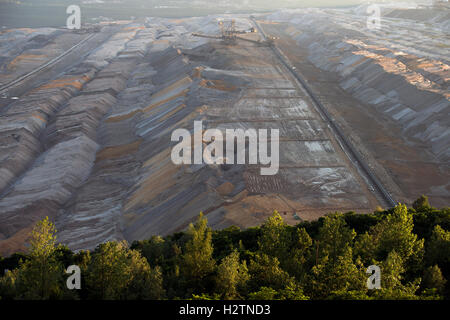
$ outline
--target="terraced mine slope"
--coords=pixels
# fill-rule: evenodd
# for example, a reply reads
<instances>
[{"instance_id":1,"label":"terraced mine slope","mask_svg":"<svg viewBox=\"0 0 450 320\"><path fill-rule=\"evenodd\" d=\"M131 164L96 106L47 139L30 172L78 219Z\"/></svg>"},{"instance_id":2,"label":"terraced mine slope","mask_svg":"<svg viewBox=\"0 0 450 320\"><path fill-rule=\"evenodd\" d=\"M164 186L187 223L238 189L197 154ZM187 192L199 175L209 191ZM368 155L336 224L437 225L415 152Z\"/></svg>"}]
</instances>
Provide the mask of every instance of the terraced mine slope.
<instances>
[{"instance_id":1,"label":"terraced mine slope","mask_svg":"<svg viewBox=\"0 0 450 320\"><path fill-rule=\"evenodd\" d=\"M233 46L217 40L193 37L191 33L218 34L217 16L176 20L152 18L145 22L126 22L106 26L78 49L76 58L65 57L53 67L33 75L25 82L3 92L0 107L0 253L5 254L25 248L28 233L36 221L48 216L57 223L58 240L75 250L91 248L102 242L115 239L135 240L182 230L203 210L213 228L222 228L232 225L243 227L258 225L277 209L288 223L314 219L330 211L370 211L383 203L343 150L339 141L319 112L312 98L269 47L242 41ZM406 176L417 182L422 174L410 164L417 161L431 178L415 185L413 191L431 191L434 200L448 203L448 167L439 163L448 163L448 151L442 149L449 138L438 141L432 136L449 120L441 115L448 107L448 100L436 98L443 93L435 91L428 107L441 113L432 129L423 128L423 123L412 127L415 133L436 142L436 148L410 142L406 137L416 138L395 122L396 108L402 113L401 94L386 95L400 100L391 103L392 113L381 108L372 108L376 112L389 114L393 120L380 127L381 134L374 137L375 142L382 143L388 134L396 134L397 159L388 158L392 152L374 152L376 144L365 136L366 131L352 122L359 113L347 117L339 107L360 110L358 99L350 93L344 95L340 92L335 96L318 92L323 103L348 132L382 182L399 199L409 199L410 193L400 183ZM280 170L276 176L262 176L258 165L174 165L170 157L172 148L171 135L176 128L185 128L193 132L194 120L201 120L205 129L247 128L280 130ZM0 36L2 62L0 82L4 85L32 71L89 36L56 29L19 30L4 31ZM313 43L309 49L299 45L305 36L302 24L279 21L293 18L280 12L277 16L261 16L257 18L266 31L278 35L277 46L301 69L315 68L321 51ZM335 40L337 48L345 48L344 58L351 53L358 39ZM248 29L254 26L247 16L234 17L238 29ZM323 76L304 72L305 78L312 85ZM390 84L416 90L403 84L402 75L396 75ZM340 91L340 78L332 73L329 78ZM384 118L375 113L369 131ZM256 40L261 39L258 33L243 36ZM418 153L434 158L425 162ZM425 117L424 113L416 119L417 124ZM403 166L401 170L393 170L394 165ZM55 53L52 46L64 49ZM329 15L325 10L315 14ZM346 17L344 12L335 19ZM300 16L305 13L288 13Z\"/></svg>"},{"instance_id":2,"label":"terraced mine slope","mask_svg":"<svg viewBox=\"0 0 450 320\"><path fill-rule=\"evenodd\" d=\"M309 85L344 129L347 137L364 157L397 201L411 203L418 194L428 194L435 206L448 206L450 189L449 169L450 149L449 32L450 9L410 9L382 8L381 29L371 30L367 28L366 6L357 9L345 10L319 10L313 9L278 12L261 18L261 24L266 32L280 38L277 44L301 74L308 80Z\"/></svg>"}]
</instances>

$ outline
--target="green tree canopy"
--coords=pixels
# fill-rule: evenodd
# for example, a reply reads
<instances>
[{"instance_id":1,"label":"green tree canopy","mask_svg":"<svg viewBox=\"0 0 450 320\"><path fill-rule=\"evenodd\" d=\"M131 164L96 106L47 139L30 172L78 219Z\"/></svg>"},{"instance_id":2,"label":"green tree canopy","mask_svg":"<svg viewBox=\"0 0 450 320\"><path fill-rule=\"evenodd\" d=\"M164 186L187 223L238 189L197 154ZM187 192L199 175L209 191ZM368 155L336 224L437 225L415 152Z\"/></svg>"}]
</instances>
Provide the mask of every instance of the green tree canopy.
<instances>
[{"instance_id":1,"label":"green tree canopy","mask_svg":"<svg viewBox=\"0 0 450 320\"><path fill-rule=\"evenodd\" d=\"M414 209L418 210L422 210L426 209L431 208L431 207L429 203L428 197L424 195L420 195L422 196L415 200L412 206Z\"/></svg>"},{"instance_id":2,"label":"green tree canopy","mask_svg":"<svg viewBox=\"0 0 450 320\"><path fill-rule=\"evenodd\" d=\"M63 293L62 287L64 267L56 258L55 253L57 249L56 236L56 229L53 223L47 217L36 224L31 234L29 255L29 259L22 261L17 274L17 289L21 297L27 299L47 299L60 297Z\"/></svg>"},{"instance_id":3,"label":"green tree canopy","mask_svg":"<svg viewBox=\"0 0 450 320\"><path fill-rule=\"evenodd\" d=\"M196 223L189 225L188 234L190 239L186 244L184 253L182 257L181 266L181 271L187 281L187 286L195 290L202 290L205 286L204 281L215 271L216 263L213 258L212 231L207 225L207 220L201 212Z\"/></svg>"},{"instance_id":4,"label":"green tree canopy","mask_svg":"<svg viewBox=\"0 0 450 320\"><path fill-rule=\"evenodd\" d=\"M87 280L87 284L91 298L108 300L115 299L158 299L163 297L164 290L162 288L162 276L159 268L151 269L147 261L138 251L129 249L125 241L119 242L109 242L99 245L92 256L91 262L88 267Z\"/></svg>"},{"instance_id":5,"label":"green tree canopy","mask_svg":"<svg viewBox=\"0 0 450 320\"><path fill-rule=\"evenodd\" d=\"M240 298L239 293L246 285L246 283L249 279L248 270L245 261L242 264L239 259L239 254L235 249L231 254L224 258L218 267L216 281L216 287L218 292L223 299L233 299Z\"/></svg>"}]
</instances>

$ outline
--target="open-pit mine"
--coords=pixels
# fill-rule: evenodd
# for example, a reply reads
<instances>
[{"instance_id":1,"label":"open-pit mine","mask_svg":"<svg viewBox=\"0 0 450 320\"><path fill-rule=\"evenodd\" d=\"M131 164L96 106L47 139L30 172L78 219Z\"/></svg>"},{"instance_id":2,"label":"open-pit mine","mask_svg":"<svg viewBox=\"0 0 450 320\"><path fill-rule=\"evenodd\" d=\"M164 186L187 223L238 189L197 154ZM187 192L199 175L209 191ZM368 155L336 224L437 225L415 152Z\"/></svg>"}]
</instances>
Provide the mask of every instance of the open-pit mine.
<instances>
[{"instance_id":1,"label":"open-pit mine","mask_svg":"<svg viewBox=\"0 0 450 320\"><path fill-rule=\"evenodd\" d=\"M4 29L0 32L0 254L4 255L25 249L30 232L35 223L47 216L56 223L58 240L73 250L90 249L105 241L125 239L129 242L184 230L202 211L211 227L219 229L234 225L242 228L259 225L276 209L289 224L316 219L331 211L373 212L377 207L388 208L399 202L410 204L422 194L428 195L433 206L448 206L450 197L450 133L449 50L450 10L383 8L380 29L367 29L365 6L351 9L310 9L284 10L268 14L207 16L181 19L151 18L103 23L82 31L62 28ZM194 121L202 121L203 129L279 129L279 169L276 175L261 175L261 164L174 164L170 155L177 142L171 140L172 132L180 127L194 132Z\"/></svg>"}]
</instances>

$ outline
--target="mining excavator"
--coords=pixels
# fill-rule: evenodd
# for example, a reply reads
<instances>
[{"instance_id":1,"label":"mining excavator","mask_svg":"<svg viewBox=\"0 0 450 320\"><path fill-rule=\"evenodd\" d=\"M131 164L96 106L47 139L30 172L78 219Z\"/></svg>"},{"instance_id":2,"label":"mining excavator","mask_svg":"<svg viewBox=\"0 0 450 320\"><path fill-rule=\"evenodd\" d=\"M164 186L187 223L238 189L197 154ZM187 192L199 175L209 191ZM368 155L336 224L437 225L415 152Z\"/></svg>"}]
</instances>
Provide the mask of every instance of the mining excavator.
<instances>
[{"instance_id":1,"label":"mining excavator","mask_svg":"<svg viewBox=\"0 0 450 320\"><path fill-rule=\"evenodd\" d=\"M254 40L243 37L239 35L255 33L258 31L253 27L248 30L237 30L235 24L235 19L228 21L219 20L218 24L220 29L221 35L209 35L197 33L192 33L193 36L198 37L206 38L215 39L221 40L227 44L233 45L237 43L238 40L243 41L254 43L258 45L265 46L272 46L276 37L269 37L265 40Z\"/></svg>"}]
</instances>

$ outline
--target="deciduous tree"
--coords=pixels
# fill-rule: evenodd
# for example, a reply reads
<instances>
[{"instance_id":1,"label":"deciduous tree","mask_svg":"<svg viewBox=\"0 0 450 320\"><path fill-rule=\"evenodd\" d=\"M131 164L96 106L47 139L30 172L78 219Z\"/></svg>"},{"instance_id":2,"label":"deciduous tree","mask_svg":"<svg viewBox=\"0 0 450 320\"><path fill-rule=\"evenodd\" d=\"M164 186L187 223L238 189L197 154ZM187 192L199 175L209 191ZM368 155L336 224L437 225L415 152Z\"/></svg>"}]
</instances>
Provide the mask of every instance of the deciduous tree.
<instances>
[{"instance_id":1,"label":"deciduous tree","mask_svg":"<svg viewBox=\"0 0 450 320\"><path fill-rule=\"evenodd\" d=\"M235 249L231 254L224 258L218 267L216 281L216 287L219 294L220 292L222 299L233 299L240 298L239 293L239 289L243 290L242 289L245 285L249 278L247 266L245 262L241 263L239 258L239 254Z\"/></svg>"},{"instance_id":2,"label":"deciduous tree","mask_svg":"<svg viewBox=\"0 0 450 320\"><path fill-rule=\"evenodd\" d=\"M22 261L17 273L17 280L16 285L19 297L27 299L55 299L62 296L64 288L63 274L64 270L63 266L56 258L55 252L57 248L56 239L56 230L54 225L47 217L36 224L31 235L29 257L26 261Z\"/></svg>"}]
</instances>

